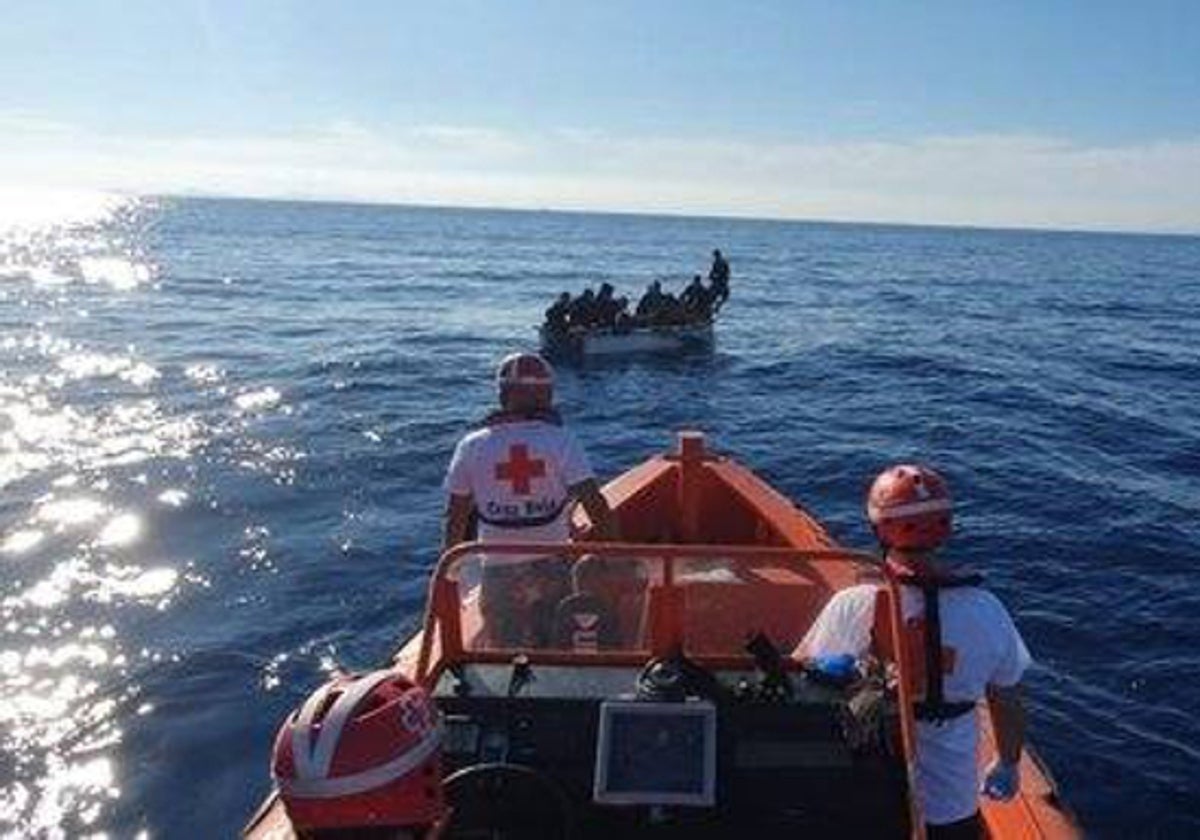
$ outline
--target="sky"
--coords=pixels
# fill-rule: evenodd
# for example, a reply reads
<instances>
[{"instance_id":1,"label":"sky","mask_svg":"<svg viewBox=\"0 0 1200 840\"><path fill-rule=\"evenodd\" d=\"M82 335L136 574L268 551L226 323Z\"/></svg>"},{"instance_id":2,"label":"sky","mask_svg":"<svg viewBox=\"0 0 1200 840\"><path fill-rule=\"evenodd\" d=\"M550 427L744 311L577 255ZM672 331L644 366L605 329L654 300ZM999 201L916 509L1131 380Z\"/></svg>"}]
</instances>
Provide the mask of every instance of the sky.
<instances>
[{"instance_id":1,"label":"sky","mask_svg":"<svg viewBox=\"0 0 1200 840\"><path fill-rule=\"evenodd\" d=\"M1200 4L1191 0L1029 0L1022 2L739 0L479 0L302 2L298 0L6 0L0 36L0 185L11 191L47 188L860 221L1200 233Z\"/></svg>"}]
</instances>

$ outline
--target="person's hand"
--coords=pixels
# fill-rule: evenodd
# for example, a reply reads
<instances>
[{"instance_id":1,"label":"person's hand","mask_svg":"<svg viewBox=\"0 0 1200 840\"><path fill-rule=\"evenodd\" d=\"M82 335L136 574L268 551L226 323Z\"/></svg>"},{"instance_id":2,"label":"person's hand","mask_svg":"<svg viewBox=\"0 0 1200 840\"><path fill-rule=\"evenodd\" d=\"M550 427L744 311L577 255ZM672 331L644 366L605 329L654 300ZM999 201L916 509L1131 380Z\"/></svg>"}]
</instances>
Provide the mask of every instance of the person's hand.
<instances>
[{"instance_id":1,"label":"person's hand","mask_svg":"<svg viewBox=\"0 0 1200 840\"><path fill-rule=\"evenodd\" d=\"M1020 783L1019 767L1017 763L1007 763L997 759L988 769L981 787L981 792L990 799L1002 801L1008 801L1014 798L1019 791Z\"/></svg>"},{"instance_id":2,"label":"person's hand","mask_svg":"<svg viewBox=\"0 0 1200 840\"><path fill-rule=\"evenodd\" d=\"M808 661L808 672L816 681L838 686L846 686L859 677L855 656L848 654L833 654L817 656Z\"/></svg>"}]
</instances>

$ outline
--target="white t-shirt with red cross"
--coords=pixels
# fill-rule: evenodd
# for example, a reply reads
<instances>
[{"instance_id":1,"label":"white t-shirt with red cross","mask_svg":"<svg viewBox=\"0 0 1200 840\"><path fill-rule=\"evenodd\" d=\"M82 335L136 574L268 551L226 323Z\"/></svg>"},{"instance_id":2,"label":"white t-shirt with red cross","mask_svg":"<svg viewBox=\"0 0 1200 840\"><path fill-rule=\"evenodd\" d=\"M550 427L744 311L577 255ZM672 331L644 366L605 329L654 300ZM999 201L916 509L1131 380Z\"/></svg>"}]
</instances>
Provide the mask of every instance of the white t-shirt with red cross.
<instances>
[{"instance_id":1,"label":"white t-shirt with red cross","mask_svg":"<svg viewBox=\"0 0 1200 840\"><path fill-rule=\"evenodd\" d=\"M449 494L472 497L479 517L479 539L530 542L561 542L569 539L569 487L594 477L584 452L574 435L563 427L538 420L522 420L494 424L468 434L457 444L445 481L445 488Z\"/></svg>"},{"instance_id":2,"label":"white t-shirt with red cross","mask_svg":"<svg viewBox=\"0 0 1200 840\"><path fill-rule=\"evenodd\" d=\"M943 694L946 702L977 701L983 697L987 686L1010 687L1018 684L1032 659L1007 610L991 592L975 587L942 588L939 596L941 633L944 656ZM979 780L977 762L978 736L977 714L973 712L944 722L917 721L917 786L926 823L945 824L968 817L977 810ZM805 657L846 654L861 657L870 647L878 585L864 584L836 592L797 648L797 654ZM924 598L919 588L901 587L902 614L906 623L924 620Z\"/></svg>"}]
</instances>

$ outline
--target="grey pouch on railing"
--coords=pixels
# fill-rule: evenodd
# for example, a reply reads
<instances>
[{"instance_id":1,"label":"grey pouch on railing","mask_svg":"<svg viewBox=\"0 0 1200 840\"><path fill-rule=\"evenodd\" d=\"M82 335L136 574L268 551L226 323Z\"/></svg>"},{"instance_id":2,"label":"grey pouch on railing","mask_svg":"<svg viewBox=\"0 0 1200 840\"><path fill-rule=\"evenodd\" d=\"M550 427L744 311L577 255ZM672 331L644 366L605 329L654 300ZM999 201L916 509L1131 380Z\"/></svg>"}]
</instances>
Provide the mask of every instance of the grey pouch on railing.
<instances>
[{"instance_id":1,"label":"grey pouch on railing","mask_svg":"<svg viewBox=\"0 0 1200 840\"><path fill-rule=\"evenodd\" d=\"M883 680L870 677L856 683L848 689L841 722L843 736L850 749L857 753L881 753L887 751L888 743L885 733L885 723L887 690Z\"/></svg>"}]
</instances>

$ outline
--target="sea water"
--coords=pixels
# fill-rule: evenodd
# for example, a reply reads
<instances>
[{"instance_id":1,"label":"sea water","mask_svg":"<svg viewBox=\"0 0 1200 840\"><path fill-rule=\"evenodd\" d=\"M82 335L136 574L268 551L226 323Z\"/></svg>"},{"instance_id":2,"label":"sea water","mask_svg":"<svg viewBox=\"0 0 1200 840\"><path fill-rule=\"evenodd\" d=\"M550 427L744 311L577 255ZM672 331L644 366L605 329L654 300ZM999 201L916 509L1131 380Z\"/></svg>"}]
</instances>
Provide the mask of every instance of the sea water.
<instances>
[{"instance_id":1,"label":"sea water","mask_svg":"<svg viewBox=\"0 0 1200 840\"><path fill-rule=\"evenodd\" d=\"M196 199L108 199L57 205L33 219L10 207L0 244L0 832L17 836L210 837L234 835L269 789L268 760L274 728L334 668L379 664L416 625L439 538L440 483L454 441L491 407L495 360L535 342L534 327L555 295L608 281L634 301L652 279L677 292L719 246L733 264L732 298L719 319L715 354L681 359L633 359L558 371L561 409L605 479L670 446L676 430L694 428L821 517L840 542L870 548L861 498L874 473L898 459L930 462L949 477L960 513L951 555L982 568L1017 620L1038 662L1027 679L1031 737L1094 836L1189 836L1200 832L1200 356L1200 239L538 212L511 212Z\"/></svg>"}]
</instances>

